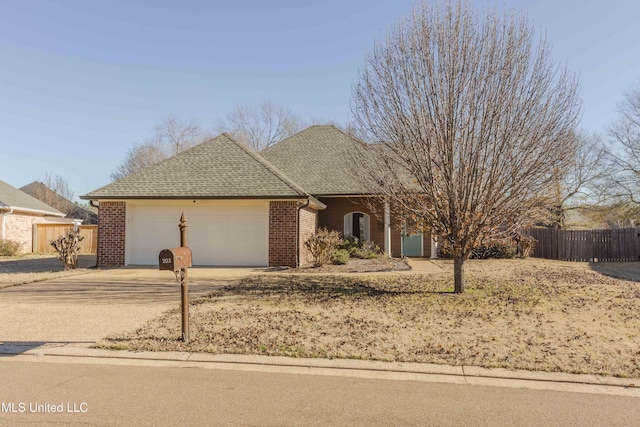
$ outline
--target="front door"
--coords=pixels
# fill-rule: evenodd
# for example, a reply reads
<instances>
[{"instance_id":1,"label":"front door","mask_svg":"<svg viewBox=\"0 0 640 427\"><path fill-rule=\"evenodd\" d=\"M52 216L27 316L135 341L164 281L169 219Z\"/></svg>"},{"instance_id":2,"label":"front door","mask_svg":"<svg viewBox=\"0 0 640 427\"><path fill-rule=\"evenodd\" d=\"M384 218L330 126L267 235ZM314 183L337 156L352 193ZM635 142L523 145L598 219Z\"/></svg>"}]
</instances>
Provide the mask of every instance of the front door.
<instances>
[{"instance_id":1,"label":"front door","mask_svg":"<svg viewBox=\"0 0 640 427\"><path fill-rule=\"evenodd\" d=\"M423 236L421 232L414 232L416 233L407 232L406 227L402 234L402 255L408 257L419 257L423 256Z\"/></svg>"}]
</instances>

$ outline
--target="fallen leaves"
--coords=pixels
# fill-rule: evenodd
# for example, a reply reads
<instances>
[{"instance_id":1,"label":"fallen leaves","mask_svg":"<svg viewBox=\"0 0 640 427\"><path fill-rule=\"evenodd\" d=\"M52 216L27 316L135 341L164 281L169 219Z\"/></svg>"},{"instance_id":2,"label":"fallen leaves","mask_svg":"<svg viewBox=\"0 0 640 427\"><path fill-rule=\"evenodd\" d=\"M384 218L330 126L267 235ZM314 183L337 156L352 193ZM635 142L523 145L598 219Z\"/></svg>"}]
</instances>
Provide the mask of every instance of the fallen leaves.
<instances>
[{"instance_id":1,"label":"fallen leaves","mask_svg":"<svg viewBox=\"0 0 640 427\"><path fill-rule=\"evenodd\" d=\"M469 272L467 279L467 294L452 295L450 276L445 274L430 276L387 276L374 278L306 275L264 275L241 280L193 303L191 310L191 341L187 346L176 339L180 334L180 310L173 310L133 332L109 338L102 346L138 350L172 350L219 353L239 353L304 357L347 358L471 365L640 377L640 368L637 363L640 345L636 339L640 324L640 284L608 277L592 271L561 267L521 268L517 263L515 268L495 274L491 268Z\"/></svg>"}]
</instances>

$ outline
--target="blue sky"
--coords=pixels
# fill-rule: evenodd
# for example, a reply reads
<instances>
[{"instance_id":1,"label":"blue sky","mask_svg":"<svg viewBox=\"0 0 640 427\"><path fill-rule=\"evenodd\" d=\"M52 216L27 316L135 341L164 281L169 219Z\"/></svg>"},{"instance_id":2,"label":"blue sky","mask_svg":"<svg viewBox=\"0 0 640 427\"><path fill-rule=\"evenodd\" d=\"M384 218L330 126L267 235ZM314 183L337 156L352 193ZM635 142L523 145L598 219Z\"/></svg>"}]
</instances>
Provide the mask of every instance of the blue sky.
<instances>
[{"instance_id":1,"label":"blue sky","mask_svg":"<svg viewBox=\"0 0 640 427\"><path fill-rule=\"evenodd\" d=\"M410 12L412 0L271 1L119 1L74 1L3 0L0 4L0 179L16 187L44 178L46 172L63 177L78 196L108 183L110 174L122 160L131 144L146 139L156 123L169 114L185 119L195 119L208 129L237 104L256 103L267 99L284 106L308 120L313 118L342 123L348 122L351 85L367 49L388 30L394 19ZM504 0L505 5L526 12L536 27L545 29L557 60L568 61L569 68L580 75L583 100L583 127L589 131L602 131L615 116L615 107L626 87L640 80L640 2L620 0Z\"/></svg>"}]
</instances>

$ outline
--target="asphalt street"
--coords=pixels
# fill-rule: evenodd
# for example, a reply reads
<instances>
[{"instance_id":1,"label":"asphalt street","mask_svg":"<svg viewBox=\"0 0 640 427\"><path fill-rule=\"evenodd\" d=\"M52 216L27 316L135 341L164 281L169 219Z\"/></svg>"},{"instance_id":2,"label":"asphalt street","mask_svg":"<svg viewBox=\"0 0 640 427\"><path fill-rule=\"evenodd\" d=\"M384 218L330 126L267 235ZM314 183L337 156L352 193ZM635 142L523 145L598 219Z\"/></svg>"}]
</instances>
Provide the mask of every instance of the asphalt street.
<instances>
[{"instance_id":1,"label":"asphalt street","mask_svg":"<svg viewBox=\"0 0 640 427\"><path fill-rule=\"evenodd\" d=\"M400 381L297 374L231 371L211 369L134 366L120 366L105 364L51 363L15 361L10 356L0 359L0 426L60 425L83 426L174 426L178 425L307 426L319 425L356 426L412 426L547 426L552 425L575 426L637 426L640 419L640 402L638 398L557 391L447 384L413 381Z\"/></svg>"}]
</instances>

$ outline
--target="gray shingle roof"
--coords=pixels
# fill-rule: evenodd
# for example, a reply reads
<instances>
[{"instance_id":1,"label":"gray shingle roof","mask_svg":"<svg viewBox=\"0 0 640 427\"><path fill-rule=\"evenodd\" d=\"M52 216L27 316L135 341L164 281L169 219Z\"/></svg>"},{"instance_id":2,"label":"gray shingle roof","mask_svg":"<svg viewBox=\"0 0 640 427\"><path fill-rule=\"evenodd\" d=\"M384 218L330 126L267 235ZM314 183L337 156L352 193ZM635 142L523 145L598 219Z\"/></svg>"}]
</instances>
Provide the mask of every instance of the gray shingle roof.
<instances>
[{"instance_id":1,"label":"gray shingle roof","mask_svg":"<svg viewBox=\"0 0 640 427\"><path fill-rule=\"evenodd\" d=\"M3 181L0 181L0 208L6 209L10 209L37 212L47 215L58 216L64 216L64 214L59 211L35 198Z\"/></svg>"},{"instance_id":2,"label":"gray shingle roof","mask_svg":"<svg viewBox=\"0 0 640 427\"><path fill-rule=\"evenodd\" d=\"M177 199L201 198L305 198L309 195L299 186L257 154L251 151L225 133L140 171L80 197L86 199L168 198Z\"/></svg>"},{"instance_id":3,"label":"gray shingle roof","mask_svg":"<svg viewBox=\"0 0 640 427\"><path fill-rule=\"evenodd\" d=\"M331 125L316 125L306 129L264 150L260 153L271 163L300 185L313 196L330 195L356 195L368 192L353 176L351 155L354 145L363 143L354 137Z\"/></svg>"}]
</instances>

